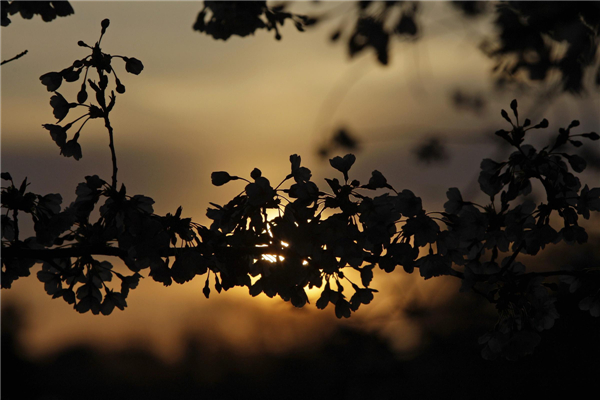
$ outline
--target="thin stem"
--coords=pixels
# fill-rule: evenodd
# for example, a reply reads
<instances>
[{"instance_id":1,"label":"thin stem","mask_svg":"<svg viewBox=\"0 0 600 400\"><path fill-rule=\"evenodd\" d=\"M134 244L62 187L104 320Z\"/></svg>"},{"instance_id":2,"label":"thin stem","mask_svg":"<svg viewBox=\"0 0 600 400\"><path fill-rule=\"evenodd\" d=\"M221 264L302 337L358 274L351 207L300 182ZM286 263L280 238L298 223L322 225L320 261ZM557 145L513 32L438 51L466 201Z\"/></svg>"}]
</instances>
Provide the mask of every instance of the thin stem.
<instances>
[{"instance_id":1,"label":"thin stem","mask_svg":"<svg viewBox=\"0 0 600 400\"><path fill-rule=\"evenodd\" d=\"M112 188L117 191L117 171L118 171L116 154L115 150L114 143L113 129L111 125L107 113L104 118L105 122L105 126L109 133L109 146L111 151L112 165L113 174L112 175Z\"/></svg>"},{"instance_id":2,"label":"thin stem","mask_svg":"<svg viewBox=\"0 0 600 400\"><path fill-rule=\"evenodd\" d=\"M6 60L3 60L0 64L1 65L3 65L9 62L16 60L20 58L28 53L28 50L26 50L18 54L10 59Z\"/></svg>"},{"instance_id":3,"label":"thin stem","mask_svg":"<svg viewBox=\"0 0 600 400\"><path fill-rule=\"evenodd\" d=\"M85 114L79 117L73 121L68 124L69 127L76 123L78 121L87 116L89 116L89 112L88 114ZM84 106L85 106L89 108L89 106L83 105Z\"/></svg>"},{"instance_id":4,"label":"thin stem","mask_svg":"<svg viewBox=\"0 0 600 400\"><path fill-rule=\"evenodd\" d=\"M553 270L555 271L535 272L531 272L524 274L516 276L516 279L526 279L538 277L565 276L582 277L594 270L571 271L559 270ZM600 271L595 270L599 273Z\"/></svg>"},{"instance_id":5,"label":"thin stem","mask_svg":"<svg viewBox=\"0 0 600 400\"><path fill-rule=\"evenodd\" d=\"M474 287L471 287L472 291L477 294L482 296L487 299L490 303L497 303L497 301L491 296L485 293Z\"/></svg>"},{"instance_id":6,"label":"thin stem","mask_svg":"<svg viewBox=\"0 0 600 400\"><path fill-rule=\"evenodd\" d=\"M19 237L18 216L18 211L19 210L15 209L13 211L14 230L14 241L18 243Z\"/></svg>"},{"instance_id":7,"label":"thin stem","mask_svg":"<svg viewBox=\"0 0 600 400\"><path fill-rule=\"evenodd\" d=\"M84 126L90 119L89 116L82 124L77 131L76 134L79 134ZM78 119L78 120L84 117L90 115L88 114L85 115ZM74 122L76 122L75 120Z\"/></svg>"},{"instance_id":8,"label":"thin stem","mask_svg":"<svg viewBox=\"0 0 600 400\"><path fill-rule=\"evenodd\" d=\"M276 190L278 190L281 185L289 179L292 177L288 176L286 177L279 183L275 189Z\"/></svg>"},{"instance_id":9,"label":"thin stem","mask_svg":"<svg viewBox=\"0 0 600 400\"><path fill-rule=\"evenodd\" d=\"M525 242L523 239L511 256L507 263L502 268L500 272L500 274L502 274L509 269L510 266L512 265L520 251L525 247Z\"/></svg>"}]
</instances>

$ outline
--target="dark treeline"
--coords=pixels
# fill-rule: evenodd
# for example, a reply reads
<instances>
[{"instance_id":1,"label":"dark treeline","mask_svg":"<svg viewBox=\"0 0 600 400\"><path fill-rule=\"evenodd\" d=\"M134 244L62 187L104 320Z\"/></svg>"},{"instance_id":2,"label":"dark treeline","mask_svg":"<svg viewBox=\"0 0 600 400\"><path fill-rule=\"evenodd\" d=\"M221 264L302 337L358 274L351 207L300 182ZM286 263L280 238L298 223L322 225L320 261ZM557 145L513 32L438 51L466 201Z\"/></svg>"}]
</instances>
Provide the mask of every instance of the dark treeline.
<instances>
[{"instance_id":1,"label":"dark treeline","mask_svg":"<svg viewBox=\"0 0 600 400\"><path fill-rule=\"evenodd\" d=\"M600 321L580 313L564 312L549 336L534 354L517 362L501 360L491 363L478 356L480 348L476 341L485 320L447 336L431 331L425 333L429 345L426 351L414 358L404 360L397 357L388 345L375 335L352 328L341 327L321 345L283 354L242 356L226 351L215 351L208 342L188 337L183 358L174 364L166 363L149 351L139 348L108 352L84 345L74 345L43 359L31 359L24 355L20 336L22 332L21 310L6 306L2 311L2 398L6 400L19 399L149 399L222 399L226 398L337 399L395 399L401 396L423 399L444 398L480 399L502 399L565 392L577 399L593 386L600 371L600 347L596 344L600 329ZM576 308L571 296L561 296L556 304L559 311ZM449 307L457 313L460 308L476 306L458 296Z\"/></svg>"}]
</instances>

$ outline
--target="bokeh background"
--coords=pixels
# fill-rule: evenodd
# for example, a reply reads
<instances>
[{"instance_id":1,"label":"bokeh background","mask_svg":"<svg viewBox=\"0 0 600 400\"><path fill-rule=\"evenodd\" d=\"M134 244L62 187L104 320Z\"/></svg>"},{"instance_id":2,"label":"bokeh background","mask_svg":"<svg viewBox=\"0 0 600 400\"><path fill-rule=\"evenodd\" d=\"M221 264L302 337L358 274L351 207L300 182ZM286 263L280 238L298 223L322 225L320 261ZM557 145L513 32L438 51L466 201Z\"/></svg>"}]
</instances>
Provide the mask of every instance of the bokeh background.
<instances>
[{"instance_id":1,"label":"bokeh background","mask_svg":"<svg viewBox=\"0 0 600 400\"><path fill-rule=\"evenodd\" d=\"M328 145L341 128L357 141L357 161L350 176L366 181L374 168L382 172L396 189L408 188L423 198L425 209L442 209L448 187L459 187L465 198L484 201L477 186L478 166L483 157L505 156L492 132L507 127L499 112L517 97L521 114L535 121L547 118L552 127L538 139L577 118L582 122L581 132L600 130L598 88L582 93L545 96L542 85L526 90L498 89L492 73L493 63L478 46L495 32L490 14L468 19L448 2L423 2L418 40L392 40L389 65L381 66L371 50L350 59L345 45L329 41L351 3L287 3L290 10L314 15L328 10L331 17L302 33L287 23L278 42L271 31L221 41L191 30L202 2L71 2L76 14L46 24L38 17L28 21L17 17L1 33L3 61L27 49L29 54L1 68L1 167L19 181L27 176L35 193L62 193L64 205L75 199L75 187L89 174L109 179L111 172L108 138L101 123L90 120L79 141L83 150L83 159L64 158L41 125L55 122L48 103L51 96L38 78L46 72L59 71L87 53L76 41L96 42L104 17L112 22L102 42L105 52L139 58L146 68L139 76L128 75L115 59L113 63L128 91L117 99L112 121L119 165L119 179L131 193L153 197L156 213L165 214L183 206L183 215L203 224L210 223L205 214L210 201L222 205L244 188L234 182L219 188L210 185L210 172L222 170L245 177L257 166L274 183L289 173L289 155L298 153L319 184L336 173L319 151L327 147L328 157L345 154L351 150ZM462 354L473 362L462 367L482 382L503 367L480 363L476 339L495 323L486 305L470 294L458 294L459 283L448 277L427 281L405 273L376 274L372 286L381 292L349 320L337 320L331 308L319 311L312 304L300 309L262 294L253 299L241 288L203 298L203 280L165 287L147 278L129 296L127 310L106 316L80 315L69 305L46 294L34 271L30 278L17 280L11 289L2 291L3 360L14 360L15 371L38 371L40 385L64 387L67 381L58 371L80 377L72 381L121 379L119 392L123 397L146 381L146 398L171 393L185 399L187 391L205 390L210 398L236 398L234 387L244 387L251 393L288 389L298 383L289 376L305 381L295 393L313 397L353 398L373 387L384 391L371 398L384 398L401 387L418 394L423 374L439 379L428 391L435 394L461 374L453 370ZM529 262L586 262L598 256L594 243L575 252L561 247ZM441 144L444 157L429 163L417 154L434 137ZM578 315L564 319L563 328L584 336L594 332ZM521 388L549 375L513 371ZM302 385L323 385L330 380L345 388L337 393L334 385L317 395ZM80 86L64 84L60 91L67 99L74 98ZM592 167L582 179L596 187L600 176ZM592 239L597 241L598 217L588 223ZM560 354L578 351L565 347L558 338L545 347L560 343ZM509 386L486 386L500 396ZM534 364L519 364L523 371L531 371ZM362 384L347 377L363 376ZM96 395L106 389L93 386ZM316 381L306 370L320 375ZM319 292L308 294L315 301Z\"/></svg>"}]
</instances>

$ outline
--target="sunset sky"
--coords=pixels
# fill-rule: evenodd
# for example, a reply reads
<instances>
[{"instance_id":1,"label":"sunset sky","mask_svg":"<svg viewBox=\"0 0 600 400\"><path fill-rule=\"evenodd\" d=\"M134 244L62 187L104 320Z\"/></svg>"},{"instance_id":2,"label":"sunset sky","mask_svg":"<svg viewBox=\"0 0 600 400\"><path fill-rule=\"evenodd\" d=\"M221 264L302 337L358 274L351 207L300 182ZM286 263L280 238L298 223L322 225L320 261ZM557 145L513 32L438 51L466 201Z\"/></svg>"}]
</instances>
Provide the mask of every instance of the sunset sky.
<instances>
[{"instance_id":1,"label":"sunset sky","mask_svg":"<svg viewBox=\"0 0 600 400\"><path fill-rule=\"evenodd\" d=\"M521 110L535 110L532 121L546 117L555 129L580 118L583 131L600 130L598 91L578 97L564 94L539 109L536 97L495 91L490 73L493 63L477 48L482 39L492 31L489 18L466 23L447 3L423 2L423 36L416 42L392 40L390 64L382 67L371 50L350 60L345 44L327 40L340 23L343 8L333 2L289 4L293 11L312 13L335 8L340 15L302 33L286 23L277 42L273 32L258 31L255 35L221 41L191 30L202 2L72 2L75 14L46 24L37 16L28 21L14 15L11 25L0 30L3 61L27 49L29 54L2 67L1 84L1 167L19 181L27 177L34 193L62 193L64 207L75 199L75 187L89 174L110 180L111 168L107 134L100 121L90 121L81 135L82 159L63 158L42 125L55 122L49 102L51 95L38 79L46 72L59 71L88 53L76 44L80 39L92 45L99 36L101 19L112 21L102 42L104 52L139 58L145 65L140 76L128 75L118 59L112 62L127 89L117 100L112 119L119 166L119 181L125 184L129 194L143 194L155 199L154 211L161 215L183 206L183 215L205 225L208 202L223 204L244 188L234 182L219 188L210 185L210 172L223 170L245 177L257 166L273 183L289 173L289 155L299 154L319 185L337 173L318 154L319 145L338 128L344 127L361 141L351 176L366 181L374 168L382 172L396 189L408 188L423 198L425 209L441 209L448 187L459 187L468 197L478 196L476 181L480 159L494 156L493 131L506 127L499 113L517 96ZM179 338L189 333L242 352L281 351L321 340L341 322L381 333L399 350L408 350L419 343L419 328L402 315L401 308L414 300L431 307L441 304L459 288L452 278L424 282L417 276L377 274L372 286L382 292L348 321L337 321L331 307L321 312L311 305L299 310L278 299L251 298L244 288L206 298L202 295L203 278L166 288L148 277L129 295L127 310L107 316L80 315L62 300L51 300L34 274L13 284L13 289L2 291L2 304L17 303L25 310L27 350L37 356L74 342L94 342L106 347L147 346L171 361L180 355ZM449 161L427 167L417 162L412 150L420 141L436 134L448 145ZM486 97L487 105L481 114L455 109L450 98L456 89ZM73 100L80 85L64 83L59 92ZM586 180L598 182L598 174L589 173Z\"/></svg>"}]
</instances>

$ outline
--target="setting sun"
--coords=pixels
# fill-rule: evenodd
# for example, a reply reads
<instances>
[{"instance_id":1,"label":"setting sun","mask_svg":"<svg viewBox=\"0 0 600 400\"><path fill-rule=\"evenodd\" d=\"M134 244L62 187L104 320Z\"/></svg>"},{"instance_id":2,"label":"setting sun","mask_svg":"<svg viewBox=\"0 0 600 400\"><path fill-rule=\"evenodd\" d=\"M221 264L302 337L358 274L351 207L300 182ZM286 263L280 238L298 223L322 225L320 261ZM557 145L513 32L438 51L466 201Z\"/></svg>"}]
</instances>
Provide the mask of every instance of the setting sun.
<instances>
[{"instance_id":1,"label":"setting sun","mask_svg":"<svg viewBox=\"0 0 600 400\"><path fill-rule=\"evenodd\" d=\"M1 139L2 185L2 397L8 399L89 399L398 398L436 399L454 392L464 398L510 398L515 394L545 396L544 388L567 382L575 398L598 375L600 295L598 288L600 225L600 120L600 7L597 2L237 2L223 1L71 2L2 0Z\"/></svg>"}]
</instances>

